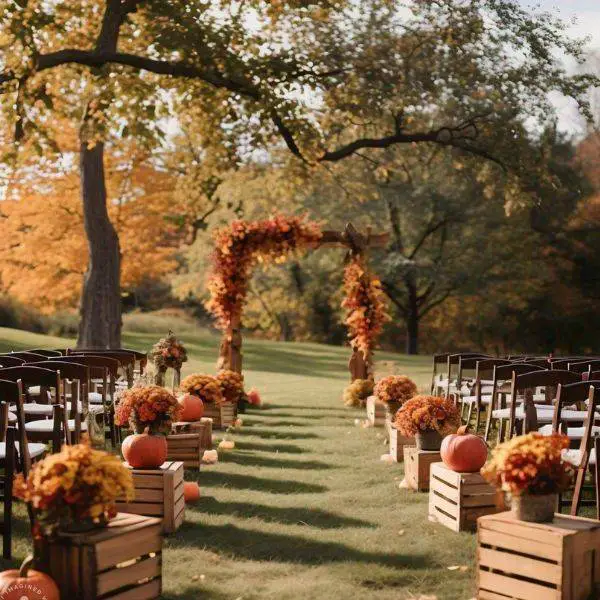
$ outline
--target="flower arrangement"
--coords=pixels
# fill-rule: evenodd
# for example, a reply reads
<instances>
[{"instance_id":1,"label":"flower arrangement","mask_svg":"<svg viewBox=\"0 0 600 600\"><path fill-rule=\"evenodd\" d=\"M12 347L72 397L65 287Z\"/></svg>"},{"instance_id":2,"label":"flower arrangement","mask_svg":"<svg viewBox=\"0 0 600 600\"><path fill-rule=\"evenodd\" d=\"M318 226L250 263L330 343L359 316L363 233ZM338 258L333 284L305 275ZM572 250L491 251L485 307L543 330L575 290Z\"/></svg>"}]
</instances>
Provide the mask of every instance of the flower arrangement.
<instances>
[{"instance_id":1,"label":"flower arrangement","mask_svg":"<svg viewBox=\"0 0 600 600\"><path fill-rule=\"evenodd\" d=\"M137 433L143 433L147 428L150 433L161 433L166 434L170 432L172 422L179 420L181 408L175 396L165 388L156 385L135 387L125 390L119 396L115 410L115 423L120 426L129 426Z\"/></svg>"},{"instance_id":2,"label":"flower arrangement","mask_svg":"<svg viewBox=\"0 0 600 600\"><path fill-rule=\"evenodd\" d=\"M349 407L358 407L362 406L366 403L366 399L373 393L374 383L372 379L356 379L346 387L343 393L343 400L345 405Z\"/></svg>"},{"instance_id":3,"label":"flower arrangement","mask_svg":"<svg viewBox=\"0 0 600 600\"><path fill-rule=\"evenodd\" d=\"M460 416L458 410L452 401L441 397L422 395L417 395L403 404L396 414L395 424L400 433L407 436L412 436L427 431L436 431L443 436L456 431L460 423Z\"/></svg>"},{"instance_id":4,"label":"flower arrangement","mask_svg":"<svg viewBox=\"0 0 600 600\"><path fill-rule=\"evenodd\" d=\"M204 403L219 405L224 402L223 392L219 381L214 377L210 375L200 374L193 374L188 376L181 382L180 389L185 393L193 394L201 398Z\"/></svg>"},{"instance_id":5,"label":"flower arrangement","mask_svg":"<svg viewBox=\"0 0 600 600\"><path fill-rule=\"evenodd\" d=\"M262 400L259 392L256 388L252 388L247 392L247 397L248 403L252 406L260 407L262 404Z\"/></svg>"},{"instance_id":6,"label":"flower arrangement","mask_svg":"<svg viewBox=\"0 0 600 600\"><path fill-rule=\"evenodd\" d=\"M413 380L406 376L387 376L377 382L374 388L374 395L382 402L397 410L403 404L415 396L418 390L416 385Z\"/></svg>"},{"instance_id":7,"label":"flower arrangement","mask_svg":"<svg viewBox=\"0 0 600 600\"><path fill-rule=\"evenodd\" d=\"M562 457L563 450L567 450L570 444L568 436L561 434L553 434L548 437L536 432L516 437L499 445L493 450L491 458L481 471L484 478L490 483L514 496L525 495L542 495L559 493L568 489L573 481L574 467Z\"/></svg>"},{"instance_id":8,"label":"flower arrangement","mask_svg":"<svg viewBox=\"0 0 600 600\"><path fill-rule=\"evenodd\" d=\"M347 310L345 322L349 330L348 336L353 349L362 352L363 356L367 362L375 347L384 325L390 318L386 311L384 297L380 281L370 275L361 256L355 255L345 268L344 275L344 288L345 298L341 306Z\"/></svg>"},{"instance_id":9,"label":"flower arrangement","mask_svg":"<svg viewBox=\"0 0 600 600\"><path fill-rule=\"evenodd\" d=\"M184 362L188 360L186 350L182 343L178 340L172 331L169 331L168 336L159 340L152 348L151 354L155 368L159 371L165 371L169 368L180 370Z\"/></svg>"},{"instance_id":10,"label":"flower arrangement","mask_svg":"<svg viewBox=\"0 0 600 600\"><path fill-rule=\"evenodd\" d=\"M233 321L240 319L252 267L258 262L282 262L287 254L307 247L319 241L323 234L317 224L307 222L304 217L275 215L269 219L252 222L237 220L227 227L217 231L214 237L213 270L208 279L207 286L211 296L205 306L216 318L218 327L226 331Z\"/></svg>"},{"instance_id":11,"label":"flower arrangement","mask_svg":"<svg viewBox=\"0 0 600 600\"><path fill-rule=\"evenodd\" d=\"M231 370L223 369L216 375L216 379L220 386L223 397L226 401L235 402L245 399L246 395L244 389L244 380L243 375Z\"/></svg>"},{"instance_id":12,"label":"flower arrangement","mask_svg":"<svg viewBox=\"0 0 600 600\"><path fill-rule=\"evenodd\" d=\"M52 454L35 464L25 479L21 473L17 475L14 484L14 495L27 503L32 507L36 520L34 533L36 537L53 535L57 530L88 522L99 524L107 521L116 515L116 499L124 496L128 502L134 499L134 487L131 472L122 463L118 457L103 451L92 449L88 443L69 446L65 445L60 452Z\"/></svg>"}]
</instances>

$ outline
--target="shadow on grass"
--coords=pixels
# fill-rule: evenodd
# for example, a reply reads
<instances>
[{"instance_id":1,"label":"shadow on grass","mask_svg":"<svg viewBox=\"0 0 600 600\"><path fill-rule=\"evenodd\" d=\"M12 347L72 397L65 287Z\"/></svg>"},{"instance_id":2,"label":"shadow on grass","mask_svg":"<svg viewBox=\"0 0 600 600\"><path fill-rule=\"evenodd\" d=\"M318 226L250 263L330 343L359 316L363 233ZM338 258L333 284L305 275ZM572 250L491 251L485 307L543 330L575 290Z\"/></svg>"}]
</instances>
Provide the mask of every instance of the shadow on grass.
<instances>
[{"instance_id":1,"label":"shadow on grass","mask_svg":"<svg viewBox=\"0 0 600 600\"><path fill-rule=\"evenodd\" d=\"M242 450L250 450L262 452L293 454L301 454L306 452L306 450L297 445L287 444L280 444L269 446L260 443L248 442L241 440L242 441L235 440L236 448Z\"/></svg>"},{"instance_id":2,"label":"shadow on grass","mask_svg":"<svg viewBox=\"0 0 600 600\"><path fill-rule=\"evenodd\" d=\"M218 472L203 471L201 475L200 482L203 487L218 487L245 490L252 490L277 494L323 493L329 490L326 486L290 480L283 480L269 479L246 475Z\"/></svg>"},{"instance_id":3,"label":"shadow on grass","mask_svg":"<svg viewBox=\"0 0 600 600\"><path fill-rule=\"evenodd\" d=\"M313 509L293 507L280 507L242 502L220 502L212 497L205 497L194 506L192 510L212 515L232 516L242 518L249 518L256 517L268 522L274 522L287 525L303 525L320 529L336 529L348 527L372 528L376 526L366 521L349 517L340 516L330 512L317 509Z\"/></svg>"},{"instance_id":4,"label":"shadow on grass","mask_svg":"<svg viewBox=\"0 0 600 600\"><path fill-rule=\"evenodd\" d=\"M359 562L367 564L374 564L406 569L418 569L432 566L427 556L419 554L396 554L369 552L363 552L339 543L314 541L301 536L287 535L242 529L231 524L221 525L210 525L188 522L181 527L178 537L173 538L170 545L174 548L180 547L184 548L191 544L196 545L201 539L204 549L237 559L256 561L274 561L310 565L318 565L339 562Z\"/></svg>"},{"instance_id":5,"label":"shadow on grass","mask_svg":"<svg viewBox=\"0 0 600 600\"><path fill-rule=\"evenodd\" d=\"M244 429L236 431L236 435L244 435L257 436L265 440L274 439L290 440L297 439L318 439L321 437L313 433L308 433L289 431L284 432L267 429L260 427L254 426L250 432L250 430L244 431Z\"/></svg>"},{"instance_id":6,"label":"shadow on grass","mask_svg":"<svg viewBox=\"0 0 600 600\"><path fill-rule=\"evenodd\" d=\"M222 453L219 457L219 462L224 463L233 463L248 466L258 467L281 468L296 470L328 470L334 468L329 464L314 460L304 461L298 461L288 460L266 456L259 456L248 454L239 453Z\"/></svg>"},{"instance_id":7,"label":"shadow on grass","mask_svg":"<svg viewBox=\"0 0 600 600\"><path fill-rule=\"evenodd\" d=\"M260 416L262 417L285 418L292 417L301 419L304 421L309 421L322 420L328 417L328 415L311 415L295 414L291 412L283 412L279 413L265 414ZM260 419L254 422L259 424ZM287 408L288 410L293 407L288 406ZM270 423L267 424L270 426Z\"/></svg>"}]
</instances>

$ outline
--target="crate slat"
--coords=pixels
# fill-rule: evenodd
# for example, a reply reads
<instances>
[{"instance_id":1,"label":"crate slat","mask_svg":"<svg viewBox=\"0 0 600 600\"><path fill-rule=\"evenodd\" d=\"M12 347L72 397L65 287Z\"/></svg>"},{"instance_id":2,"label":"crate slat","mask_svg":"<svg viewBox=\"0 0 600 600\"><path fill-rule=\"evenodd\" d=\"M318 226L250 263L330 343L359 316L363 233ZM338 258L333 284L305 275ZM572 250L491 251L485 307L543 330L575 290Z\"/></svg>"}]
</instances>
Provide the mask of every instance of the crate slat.
<instances>
[{"instance_id":1,"label":"crate slat","mask_svg":"<svg viewBox=\"0 0 600 600\"><path fill-rule=\"evenodd\" d=\"M479 576L479 589L502 590L508 594L508 598L513 598L519 600L531 600L535 599L544 600L560 600L561 596L560 591L555 589L504 576L500 574L488 572L480 571Z\"/></svg>"},{"instance_id":2,"label":"crate slat","mask_svg":"<svg viewBox=\"0 0 600 600\"><path fill-rule=\"evenodd\" d=\"M130 566L111 570L98 575L96 586L98 595L103 595L135 582L156 577L161 575L161 560L160 555L157 555L144 559Z\"/></svg>"},{"instance_id":3,"label":"crate slat","mask_svg":"<svg viewBox=\"0 0 600 600\"><path fill-rule=\"evenodd\" d=\"M439 452L418 450L415 446L404 446L404 453L405 479L409 488L418 491L429 491L430 479L430 467L432 464L440 461L441 457Z\"/></svg>"},{"instance_id":4,"label":"crate slat","mask_svg":"<svg viewBox=\"0 0 600 600\"><path fill-rule=\"evenodd\" d=\"M389 449L390 455L395 462L404 462L404 446L414 446L415 444L414 437L409 437L401 435L394 425L390 425L389 430Z\"/></svg>"},{"instance_id":5,"label":"crate slat","mask_svg":"<svg viewBox=\"0 0 600 600\"><path fill-rule=\"evenodd\" d=\"M373 427L384 427L386 422L386 415L387 413L385 404L378 400L376 396L368 396L366 404L366 409L367 419Z\"/></svg>"}]
</instances>

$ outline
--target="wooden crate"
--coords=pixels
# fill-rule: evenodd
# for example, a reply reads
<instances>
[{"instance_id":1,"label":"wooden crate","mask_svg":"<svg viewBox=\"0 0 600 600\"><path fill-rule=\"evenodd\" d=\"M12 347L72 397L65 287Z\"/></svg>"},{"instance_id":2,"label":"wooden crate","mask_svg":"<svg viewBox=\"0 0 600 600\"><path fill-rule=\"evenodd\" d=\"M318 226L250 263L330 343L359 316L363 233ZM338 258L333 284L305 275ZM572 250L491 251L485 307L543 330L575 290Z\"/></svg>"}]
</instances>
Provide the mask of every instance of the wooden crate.
<instances>
[{"instance_id":1,"label":"wooden crate","mask_svg":"<svg viewBox=\"0 0 600 600\"><path fill-rule=\"evenodd\" d=\"M384 403L380 402L375 396L368 396L366 404L367 420L375 427L383 427L385 426L387 410Z\"/></svg>"},{"instance_id":2,"label":"wooden crate","mask_svg":"<svg viewBox=\"0 0 600 600\"><path fill-rule=\"evenodd\" d=\"M213 445L212 440L212 434L213 422L211 418L203 417L199 421L185 422L176 422L172 424L172 428L171 435L194 433L198 433L200 437L200 447L204 450L212 449Z\"/></svg>"},{"instance_id":3,"label":"wooden crate","mask_svg":"<svg viewBox=\"0 0 600 600\"><path fill-rule=\"evenodd\" d=\"M392 458L396 462L403 462L404 458L404 446L414 446L415 442L414 437L407 437L399 433L395 426L390 425L389 430L389 452Z\"/></svg>"},{"instance_id":4,"label":"wooden crate","mask_svg":"<svg viewBox=\"0 0 600 600\"><path fill-rule=\"evenodd\" d=\"M213 403L208 403L204 405L204 416L212 419L212 425L214 429L225 429L234 424L236 411L233 403L229 402L224 402L218 406Z\"/></svg>"},{"instance_id":5,"label":"wooden crate","mask_svg":"<svg viewBox=\"0 0 600 600\"><path fill-rule=\"evenodd\" d=\"M556 514L553 523L543 524L529 523L514 519L509 511L500 514L481 517L478 521L478 546L477 550L478 568L478 600L586 600L599 597L600 569L600 521Z\"/></svg>"},{"instance_id":6,"label":"wooden crate","mask_svg":"<svg viewBox=\"0 0 600 600\"><path fill-rule=\"evenodd\" d=\"M433 463L440 462L441 456L439 451L427 451L419 450L414 446L404 446L405 481L408 487L416 491L429 491L430 467Z\"/></svg>"},{"instance_id":7,"label":"wooden crate","mask_svg":"<svg viewBox=\"0 0 600 600\"><path fill-rule=\"evenodd\" d=\"M132 469L135 491L135 497L133 501L128 503L123 499L117 503L117 509L122 512L163 518L163 532L172 533L177 530L184 520L185 512L185 504L183 487L184 479L184 467L183 462L175 462L167 461L157 469Z\"/></svg>"},{"instance_id":8,"label":"wooden crate","mask_svg":"<svg viewBox=\"0 0 600 600\"><path fill-rule=\"evenodd\" d=\"M61 598L73 600L148 600L162 597L162 523L160 519L124 513L119 513L106 527L75 534L60 534L51 541L37 541L36 558L36 568L46 573L54 579L60 590Z\"/></svg>"},{"instance_id":9,"label":"wooden crate","mask_svg":"<svg viewBox=\"0 0 600 600\"><path fill-rule=\"evenodd\" d=\"M203 418L199 421L191 422L177 422L172 425L172 434L167 437L168 454L166 459L170 460L183 461L185 468L199 469L201 465L203 455L205 450L212 448L212 419L208 418Z\"/></svg>"},{"instance_id":10,"label":"wooden crate","mask_svg":"<svg viewBox=\"0 0 600 600\"><path fill-rule=\"evenodd\" d=\"M479 473L458 473L451 470L442 462L432 464L430 470L429 517L431 521L438 522L455 531L475 531L477 527L477 519L481 516L498 513L505 510L502 495L498 493L496 489L486 482Z\"/></svg>"}]
</instances>

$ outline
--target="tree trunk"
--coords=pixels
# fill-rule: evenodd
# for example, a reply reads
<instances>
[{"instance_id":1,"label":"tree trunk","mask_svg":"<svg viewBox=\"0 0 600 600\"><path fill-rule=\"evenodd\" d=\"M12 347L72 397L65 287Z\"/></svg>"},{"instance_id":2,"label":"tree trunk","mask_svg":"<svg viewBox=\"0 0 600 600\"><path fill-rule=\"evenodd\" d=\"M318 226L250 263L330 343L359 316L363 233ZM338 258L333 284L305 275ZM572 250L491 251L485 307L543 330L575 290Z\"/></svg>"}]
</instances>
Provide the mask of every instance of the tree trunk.
<instances>
[{"instance_id":1,"label":"tree trunk","mask_svg":"<svg viewBox=\"0 0 600 600\"><path fill-rule=\"evenodd\" d=\"M80 145L80 161L81 189L85 229L88 241L89 259L87 270L85 274L80 309L80 319L78 342L78 347L117 348L121 347L120 253L118 236L108 216L104 166L104 144L98 141L93 148L89 148L84 136Z\"/></svg>"},{"instance_id":2,"label":"tree trunk","mask_svg":"<svg viewBox=\"0 0 600 600\"><path fill-rule=\"evenodd\" d=\"M410 355L414 355L418 354L419 322L420 317L417 299L417 293L416 286L412 282L407 283L408 295L408 308L405 320L406 322L406 353Z\"/></svg>"}]
</instances>

